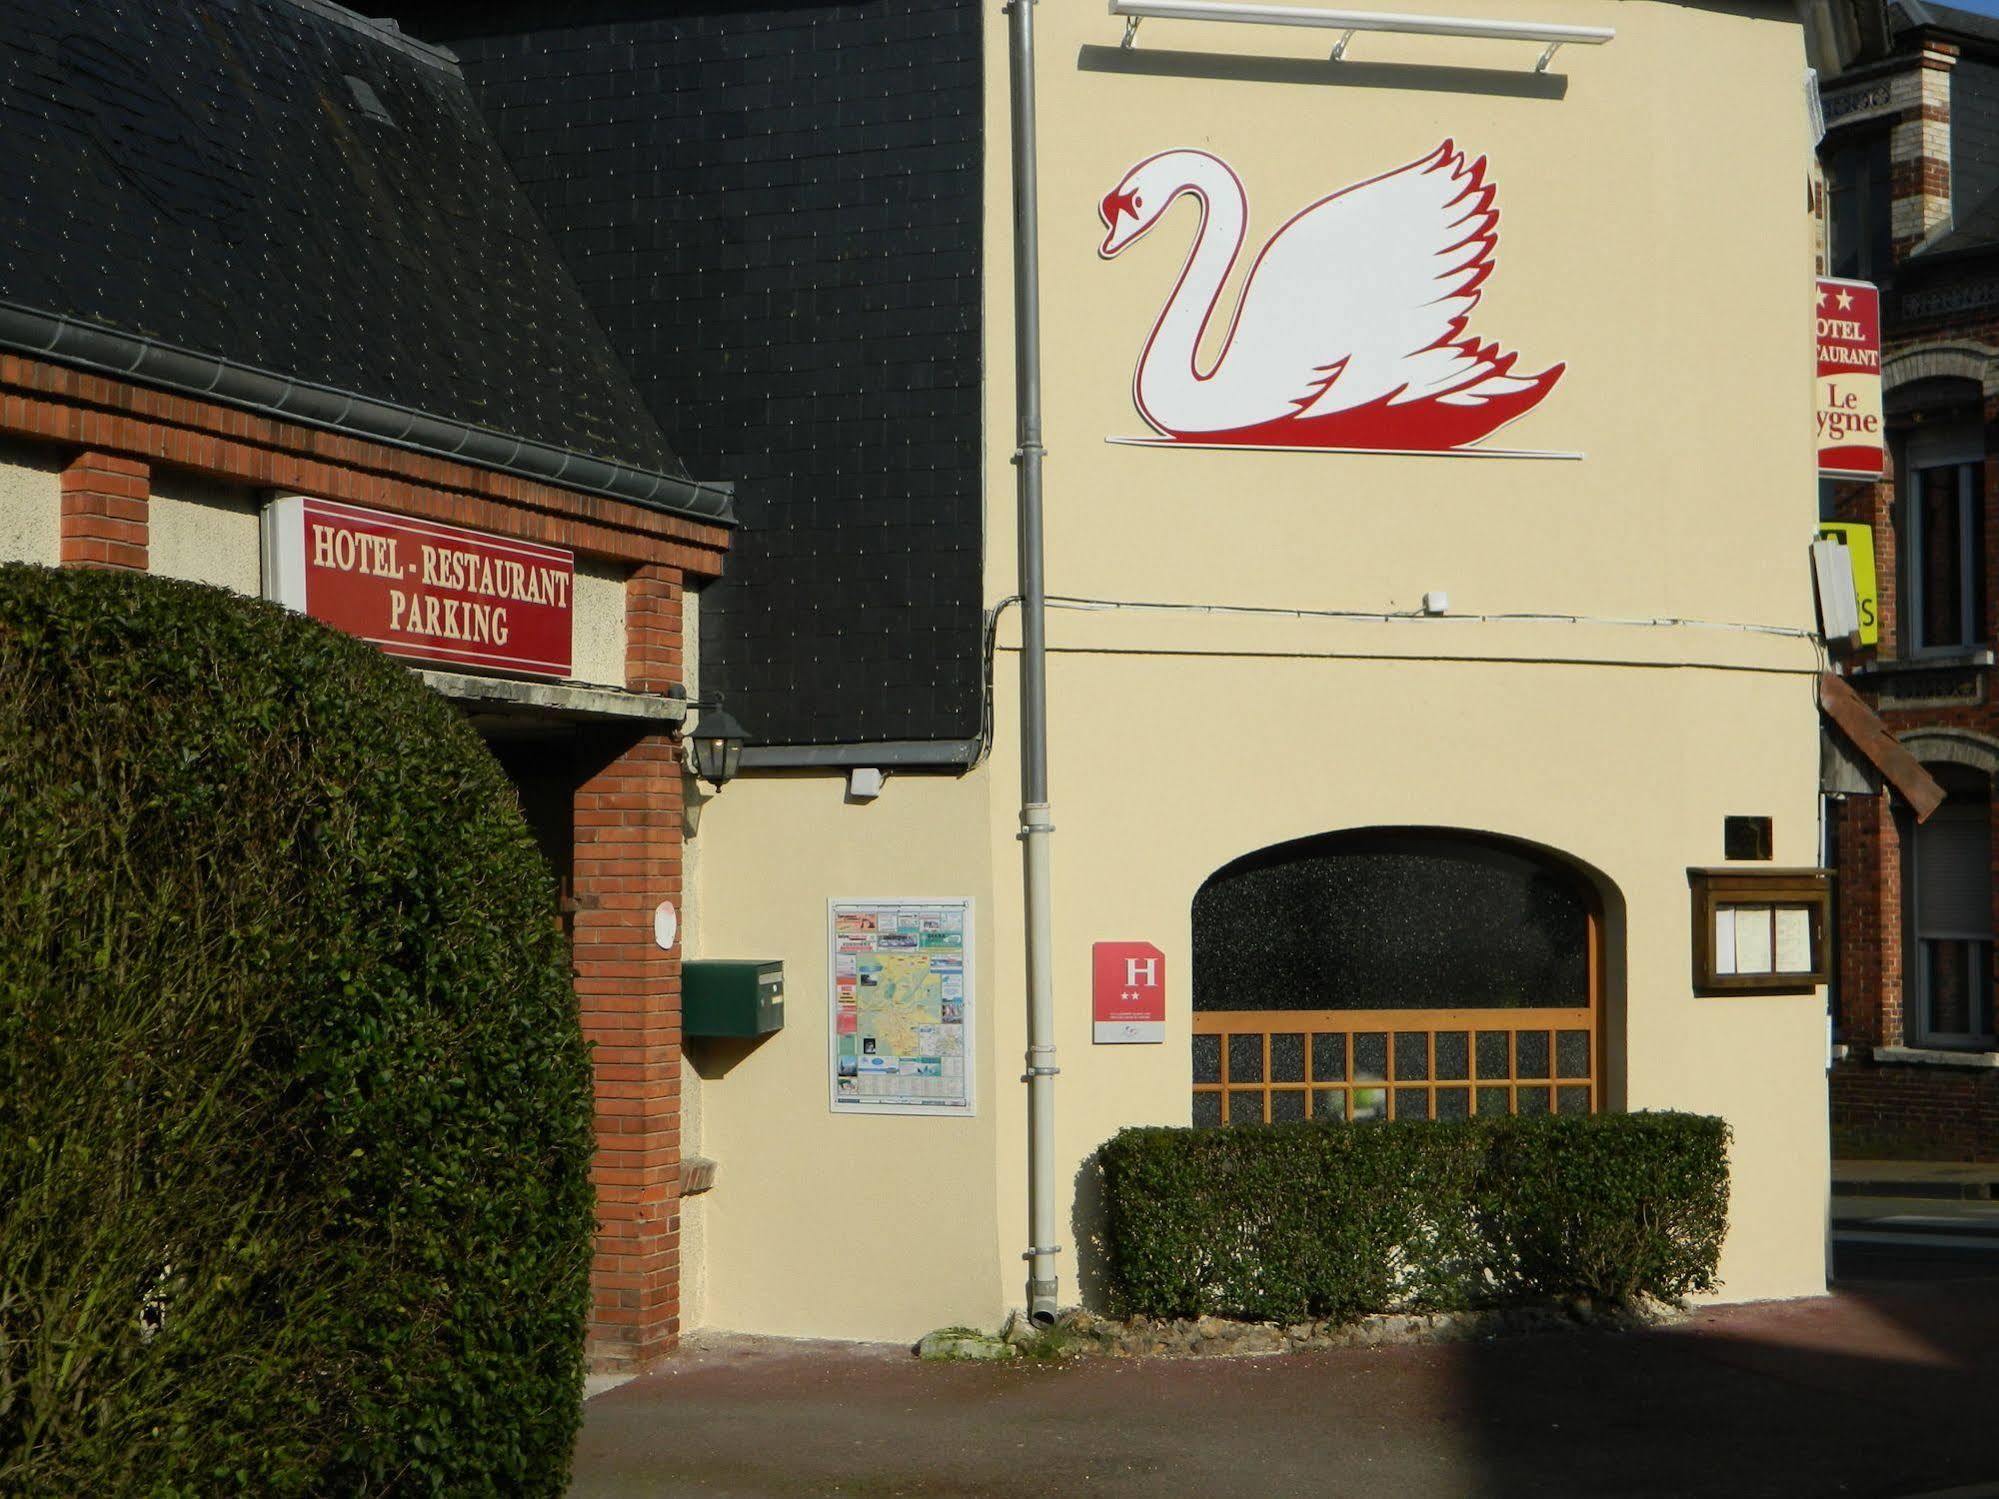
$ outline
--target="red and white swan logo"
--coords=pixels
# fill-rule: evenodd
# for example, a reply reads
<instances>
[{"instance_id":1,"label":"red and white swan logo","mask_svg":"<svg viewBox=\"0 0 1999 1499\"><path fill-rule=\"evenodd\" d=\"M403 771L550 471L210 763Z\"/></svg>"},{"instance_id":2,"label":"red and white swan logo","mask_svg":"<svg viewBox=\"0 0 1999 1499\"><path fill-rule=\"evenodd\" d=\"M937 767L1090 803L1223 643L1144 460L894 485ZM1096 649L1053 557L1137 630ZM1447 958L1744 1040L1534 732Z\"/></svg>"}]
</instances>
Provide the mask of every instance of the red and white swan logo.
<instances>
[{"instance_id":1,"label":"red and white swan logo","mask_svg":"<svg viewBox=\"0 0 1999 1499\"><path fill-rule=\"evenodd\" d=\"M1494 271L1499 217L1483 157L1470 161L1448 140L1421 160L1337 191L1305 207L1277 230L1252 264L1221 351L1204 371L1197 351L1243 243L1248 203L1239 177L1216 156L1189 148L1165 151L1136 164L1099 206L1108 232L1098 253L1112 259L1147 233L1182 195L1195 199L1202 212L1193 248L1141 354L1133 389L1136 406L1162 439L1175 444L1387 451L1448 451L1473 445L1536 406L1563 376L1562 363L1529 376L1512 373L1518 356L1465 333L1483 283Z\"/></svg>"}]
</instances>

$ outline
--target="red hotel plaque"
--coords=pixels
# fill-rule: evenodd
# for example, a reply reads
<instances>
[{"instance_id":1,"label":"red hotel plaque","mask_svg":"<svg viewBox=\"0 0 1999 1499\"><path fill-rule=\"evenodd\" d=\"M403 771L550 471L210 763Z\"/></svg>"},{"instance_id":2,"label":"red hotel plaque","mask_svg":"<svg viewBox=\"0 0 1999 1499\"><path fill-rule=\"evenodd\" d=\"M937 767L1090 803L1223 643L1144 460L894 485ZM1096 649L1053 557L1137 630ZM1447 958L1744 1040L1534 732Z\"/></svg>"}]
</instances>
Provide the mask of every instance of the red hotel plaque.
<instances>
[{"instance_id":1,"label":"red hotel plaque","mask_svg":"<svg viewBox=\"0 0 1999 1499\"><path fill-rule=\"evenodd\" d=\"M1093 1039L1096 1044L1141 1044L1165 1041L1165 987L1164 956L1155 945L1137 941L1112 941L1093 944Z\"/></svg>"},{"instance_id":2,"label":"red hotel plaque","mask_svg":"<svg viewBox=\"0 0 1999 1499\"><path fill-rule=\"evenodd\" d=\"M265 593L275 601L375 644L389 654L461 669L562 678L571 674L574 554L560 549L312 497L286 496L271 502L264 514Z\"/></svg>"}]
</instances>

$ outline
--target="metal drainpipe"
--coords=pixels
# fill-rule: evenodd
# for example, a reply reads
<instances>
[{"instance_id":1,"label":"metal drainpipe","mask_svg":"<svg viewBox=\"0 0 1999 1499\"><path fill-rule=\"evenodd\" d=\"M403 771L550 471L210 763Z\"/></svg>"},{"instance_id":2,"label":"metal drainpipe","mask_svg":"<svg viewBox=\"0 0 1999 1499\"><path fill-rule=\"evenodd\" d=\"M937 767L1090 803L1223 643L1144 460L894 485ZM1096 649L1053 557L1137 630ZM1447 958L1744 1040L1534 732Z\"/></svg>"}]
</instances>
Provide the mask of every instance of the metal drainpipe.
<instances>
[{"instance_id":1,"label":"metal drainpipe","mask_svg":"<svg viewBox=\"0 0 1999 1499\"><path fill-rule=\"evenodd\" d=\"M1027 994L1028 1184L1029 1231L1027 1301L1030 1319L1041 1326L1054 1322L1058 1306L1053 1087L1057 1075L1050 962L1051 926L1049 880L1051 822L1048 803L1045 662L1045 592L1043 556L1037 185L1032 0L1014 0L1008 7L1012 129L1014 300L1016 382L1019 588L1022 600L1021 712L1022 716L1020 841L1023 845Z\"/></svg>"}]
</instances>

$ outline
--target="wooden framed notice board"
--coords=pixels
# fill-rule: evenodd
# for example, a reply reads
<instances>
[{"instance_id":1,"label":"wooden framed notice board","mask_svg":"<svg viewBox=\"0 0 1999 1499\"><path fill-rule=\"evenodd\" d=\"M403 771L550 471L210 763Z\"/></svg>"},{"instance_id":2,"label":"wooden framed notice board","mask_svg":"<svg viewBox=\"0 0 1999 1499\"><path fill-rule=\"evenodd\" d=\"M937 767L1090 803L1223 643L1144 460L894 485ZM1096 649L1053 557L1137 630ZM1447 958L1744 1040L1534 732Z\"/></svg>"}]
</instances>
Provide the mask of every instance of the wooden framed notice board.
<instances>
[{"instance_id":1,"label":"wooden framed notice board","mask_svg":"<svg viewBox=\"0 0 1999 1499\"><path fill-rule=\"evenodd\" d=\"M1829 981L1832 872L1815 868L1741 870L1695 868L1688 871L1692 897L1692 954L1694 990L1703 995L1804 994Z\"/></svg>"}]
</instances>

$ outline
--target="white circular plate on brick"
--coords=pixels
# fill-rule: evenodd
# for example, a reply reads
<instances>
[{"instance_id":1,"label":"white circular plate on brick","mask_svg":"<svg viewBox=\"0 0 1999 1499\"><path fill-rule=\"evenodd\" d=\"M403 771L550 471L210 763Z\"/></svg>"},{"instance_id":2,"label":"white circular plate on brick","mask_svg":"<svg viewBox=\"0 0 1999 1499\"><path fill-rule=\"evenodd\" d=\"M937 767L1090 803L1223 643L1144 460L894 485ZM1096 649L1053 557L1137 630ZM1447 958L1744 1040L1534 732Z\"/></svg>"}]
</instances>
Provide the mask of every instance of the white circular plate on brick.
<instances>
[{"instance_id":1,"label":"white circular plate on brick","mask_svg":"<svg viewBox=\"0 0 1999 1499\"><path fill-rule=\"evenodd\" d=\"M653 926L655 942L662 950L671 950L677 937L678 922L676 909L671 901L662 901L655 909Z\"/></svg>"}]
</instances>

